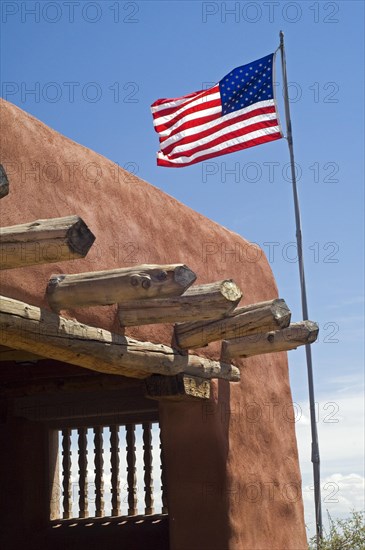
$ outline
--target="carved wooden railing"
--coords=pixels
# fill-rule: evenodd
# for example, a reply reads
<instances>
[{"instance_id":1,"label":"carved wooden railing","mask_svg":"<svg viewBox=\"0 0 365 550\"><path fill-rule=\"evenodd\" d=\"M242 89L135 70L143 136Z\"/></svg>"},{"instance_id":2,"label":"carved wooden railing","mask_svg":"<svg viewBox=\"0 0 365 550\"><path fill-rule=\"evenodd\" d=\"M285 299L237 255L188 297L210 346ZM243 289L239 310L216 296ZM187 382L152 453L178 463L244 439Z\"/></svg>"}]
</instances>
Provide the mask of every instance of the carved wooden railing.
<instances>
[{"instance_id":1,"label":"carved wooden railing","mask_svg":"<svg viewBox=\"0 0 365 550\"><path fill-rule=\"evenodd\" d=\"M125 516L167 514L166 480L162 457L161 439L157 440L158 423L146 422L124 424L125 438L121 438L120 425L108 425L109 431L99 426L74 430L67 428L60 430L60 487L60 519L96 517ZM158 457L161 469L154 474L160 477L159 484L161 494L155 496L153 476L153 463ZM105 473L106 456L110 452L110 486L106 492ZM141 494L142 487L144 495L143 506L137 499L137 489ZM136 442L136 433L137 427L141 436L137 453ZM143 471L143 478L139 478L140 486L137 488L137 470ZM121 487L121 479L126 479L126 484ZM123 515L122 502L127 506ZM155 449L153 447L153 436L155 432ZM127 466L122 468L122 462Z\"/></svg>"}]
</instances>

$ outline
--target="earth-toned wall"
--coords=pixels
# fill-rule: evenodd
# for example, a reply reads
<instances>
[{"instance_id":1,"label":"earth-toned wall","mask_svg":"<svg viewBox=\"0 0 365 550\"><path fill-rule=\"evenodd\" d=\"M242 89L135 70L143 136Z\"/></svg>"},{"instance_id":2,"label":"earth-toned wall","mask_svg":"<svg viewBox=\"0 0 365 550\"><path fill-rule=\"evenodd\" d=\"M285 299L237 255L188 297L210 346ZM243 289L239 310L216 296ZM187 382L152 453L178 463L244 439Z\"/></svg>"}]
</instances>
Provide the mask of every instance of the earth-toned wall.
<instances>
[{"instance_id":1,"label":"earth-toned wall","mask_svg":"<svg viewBox=\"0 0 365 550\"><path fill-rule=\"evenodd\" d=\"M49 277L54 274L101 270L147 263L184 263L196 272L199 284L232 277L243 291L242 305L275 298L277 289L270 267L262 251L239 236L190 209L151 185L117 167L114 163L59 134L13 105L1 100L1 162L6 169L10 182L10 194L0 201L1 227L29 222L42 218L58 217L74 214L81 216L97 238L86 259L0 272L1 294L47 308L44 293ZM286 353L276 353L237 362L241 369L241 382L232 384L222 381L212 383L212 400L202 403L165 403L160 406L161 424L167 469L171 550L298 550L307 548L301 494L301 482L292 412ZM89 308L61 312L65 316L76 317L79 321L120 332L114 305L102 308ZM155 325L125 330L127 334L140 339L171 344L172 326ZM212 358L219 358L219 344L214 344L198 352Z\"/></svg>"}]
</instances>

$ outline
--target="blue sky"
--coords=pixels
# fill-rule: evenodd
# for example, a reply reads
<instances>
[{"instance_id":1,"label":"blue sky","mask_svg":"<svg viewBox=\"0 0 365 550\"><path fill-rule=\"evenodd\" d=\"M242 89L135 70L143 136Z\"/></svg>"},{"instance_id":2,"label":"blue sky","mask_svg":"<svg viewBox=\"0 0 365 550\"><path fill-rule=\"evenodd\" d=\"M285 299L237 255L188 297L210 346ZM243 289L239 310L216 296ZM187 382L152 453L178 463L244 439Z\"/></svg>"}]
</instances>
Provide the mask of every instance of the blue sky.
<instances>
[{"instance_id":1,"label":"blue sky","mask_svg":"<svg viewBox=\"0 0 365 550\"><path fill-rule=\"evenodd\" d=\"M318 425L322 463L324 506L335 516L346 514L350 506L363 507L363 381L364 171L363 160L364 58L364 7L361 1L331 2L166 2L144 1L15 2L3 0L2 5L1 68L2 96L72 139L99 152L198 211L261 246L269 258L280 292L292 310L293 321L301 318L298 266L295 260L295 226L286 141L281 140L179 170L156 167L155 155L159 140L153 129L149 105L159 97L176 97L212 85L233 68L273 52L278 47L280 28L285 33L289 87L303 231L303 241L310 317L321 325L319 341L312 346L319 416ZM296 424L300 453L308 525L313 526L306 367L304 349L289 353L292 396L302 413ZM277 62L278 100L282 124L284 120L280 69ZM337 487L334 498L330 488Z\"/></svg>"}]
</instances>

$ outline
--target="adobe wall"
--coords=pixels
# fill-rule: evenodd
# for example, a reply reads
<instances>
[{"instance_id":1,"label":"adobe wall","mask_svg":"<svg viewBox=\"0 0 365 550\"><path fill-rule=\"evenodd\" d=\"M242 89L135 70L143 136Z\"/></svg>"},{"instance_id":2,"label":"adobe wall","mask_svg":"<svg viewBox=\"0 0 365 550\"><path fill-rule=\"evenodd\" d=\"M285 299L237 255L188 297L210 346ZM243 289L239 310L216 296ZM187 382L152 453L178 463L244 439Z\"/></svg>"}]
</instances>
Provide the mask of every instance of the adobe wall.
<instances>
[{"instance_id":1,"label":"adobe wall","mask_svg":"<svg viewBox=\"0 0 365 550\"><path fill-rule=\"evenodd\" d=\"M244 293L242 305L277 297L277 289L270 267L263 253L239 236L190 209L151 185L115 166L112 162L59 134L13 105L1 100L1 163L5 166L10 182L10 194L0 201L1 226L7 226L47 218L76 214L82 217L96 236L96 241L85 259L0 272L1 293L46 308L44 292L50 275L124 267L142 263L185 263L197 273L199 284L232 277ZM161 405L161 425L167 465L171 550L226 550L306 549L306 541L302 501L299 493L300 475L292 412L286 353L278 353L240 361L242 380L238 385L221 381L212 383L212 399L206 403L168 403ZM63 311L62 315L74 317L83 322L115 331L121 331L116 318L116 306ZM126 334L140 339L171 344L172 326L156 326L126 329ZM219 344L213 344L199 352L213 358L219 358Z\"/></svg>"}]
</instances>

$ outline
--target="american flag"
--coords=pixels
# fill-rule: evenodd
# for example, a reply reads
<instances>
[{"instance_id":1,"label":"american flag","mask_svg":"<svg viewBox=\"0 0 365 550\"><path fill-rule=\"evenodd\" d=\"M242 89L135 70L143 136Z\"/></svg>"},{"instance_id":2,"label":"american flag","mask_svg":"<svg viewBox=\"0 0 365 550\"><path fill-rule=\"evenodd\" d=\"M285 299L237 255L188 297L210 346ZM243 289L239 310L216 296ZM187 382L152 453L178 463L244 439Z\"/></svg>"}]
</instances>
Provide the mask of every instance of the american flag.
<instances>
[{"instance_id":1,"label":"american flag","mask_svg":"<svg viewBox=\"0 0 365 550\"><path fill-rule=\"evenodd\" d=\"M235 68L215 85L207 90L202 90L178 98L157 100L151 105L154 127L159 136L161 150L157 154L157 165L169 167L183 167L218 156L279 139L283 137L274 96L273 79L275 53L248 64Z\"/></svg>"}]
</instances>

